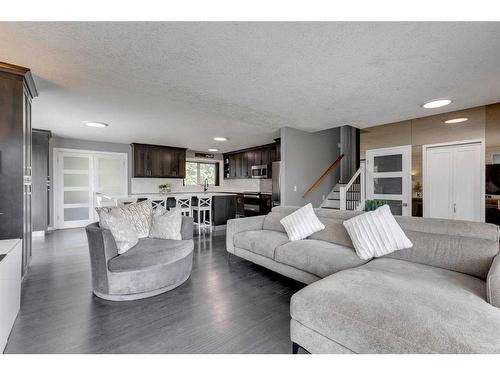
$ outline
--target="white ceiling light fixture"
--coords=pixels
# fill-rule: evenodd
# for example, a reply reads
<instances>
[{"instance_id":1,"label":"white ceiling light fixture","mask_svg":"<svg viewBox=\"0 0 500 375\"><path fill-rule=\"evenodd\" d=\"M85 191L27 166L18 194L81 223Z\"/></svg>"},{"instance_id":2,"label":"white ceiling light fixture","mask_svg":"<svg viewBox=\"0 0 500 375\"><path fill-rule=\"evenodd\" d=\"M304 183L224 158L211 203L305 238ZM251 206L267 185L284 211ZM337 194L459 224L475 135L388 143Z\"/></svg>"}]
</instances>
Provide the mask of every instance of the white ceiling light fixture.
<instances>
[{"instance_id":1,"label":"white ceiling light fixture","mask_svg":"<svg viewBox=\"0 0 500 375\"><path fill-rule=\"evenodd\" d=\"M222 141L220 142L224 141L226 141L229 139L226 137L214 137L213 139L216 141Z\"/></svg>"},{"instance_id":2,"label":"white ceiling light fixture","mask_svg":"<svg viewBox=\"0 0 500 375\"><path fill-rule=\"evenodd\" d=\"M101 122L88 121L84 121L84 124L87 126L97 128L104 128L109 126L108 124Z\"/></svg>"},{"instance_id":3,"label":"white ceiling light fixture","mask_svg":"<svg viewBox=\"0 0 500 375\"><path fill-rule=\"evenodd\" d=\"M464 117L462 118L456 118L443 121L447 124L452 124L464 122L468 120L469 119Z\"/></svg>"},{"instance_id":4,"label":"white ceiling light fixture","mask_svg":"<svg viewBox=\"0 0 500 375\"><path fill-rule=\"evenodd\" d=\"M218 152L219 150L220 149L213 148L209 148L208 151L211 152Z\"/></svg>"},{"instance_id":5,"label":"white ceiling light fixture","mask_svg":"<svg viewBox=\"0 0 500 375\"><path fill-rule=\"evenodd\" d=\"M424 103L422 106L423 108L430 109L436 108L443 107L452 103L452 100L450 99L437 99Z\"/></svg>"}]
</instances>

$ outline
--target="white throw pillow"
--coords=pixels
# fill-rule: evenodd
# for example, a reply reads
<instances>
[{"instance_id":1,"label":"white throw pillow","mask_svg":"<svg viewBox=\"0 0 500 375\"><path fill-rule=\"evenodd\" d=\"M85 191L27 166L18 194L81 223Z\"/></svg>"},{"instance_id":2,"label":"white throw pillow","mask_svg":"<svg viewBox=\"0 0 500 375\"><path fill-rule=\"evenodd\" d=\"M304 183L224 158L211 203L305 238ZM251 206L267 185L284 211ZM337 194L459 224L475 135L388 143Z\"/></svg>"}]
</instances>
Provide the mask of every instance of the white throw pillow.
<instances>
[{"instance_id":1,"label":"white throw pillow","mask_svg":"<svg viewBox=\"0 0 500 375\"><path fill-rule=\"evenodd\" d=\"M110 230L110 231L114 238L117 246L118 254L123 254L138 243L138 237L134 226L128 217L121 215L121 212L114 210L98 210L99 220L99 224L101 228Z\"/></svg>"},{"instance_id":2,"label":"white throw pillow","mask_svg":"<svg viewBox=\"0 0 500 375\"><path fill-rule=\"evenodd\" d=\"M148 237L151 226L153 211L150 199L141 202L129 204L124 206L112 207L107 207L95 208L100 217L100 212L113 212L114 215L118 217L126 217L133 226L138 237L139 238L144 238Z\"/></svg>"},{"instance_id":3,"label":"white throw pillow","mask_svg":"<svg viewBox=\"0 0 500 375\"><path fill-rule=\"evenodd\" d=\"M374 211L365 213L343 222L344 225L354 245L357 254L361 259L366 260L376 257L380 257L398 250L410 248L413 246L412 242L408 239L403 231L393 216L388 205L383 205Z\"/></svg>"},{"instance_id":4,"label":"white throw pillow","mask_svg":"<svg viewBox=\"0 0 500 375\"><path fill-rule=\"evenodd\" d=\"M310 203L295 211L279 221L283 226L290 240L294 241L303 239L325 228L324 224L319 220L315 213L311 203Z\"/></svg>"},{"instance_id":5,"label":"white throw pillow","mask_svg":"<svg viewBox=\"0 0 500 375\"><path fill-rule=\"evenodd\" d=\"M181 232L182 220L182 214L180 208L175 208L168 211L164 208L160 206L154 211L153 215L152 224L149 233L149 237L152 238L164 239L181 240L182 238Z\"/></svg>"}]
</instances>

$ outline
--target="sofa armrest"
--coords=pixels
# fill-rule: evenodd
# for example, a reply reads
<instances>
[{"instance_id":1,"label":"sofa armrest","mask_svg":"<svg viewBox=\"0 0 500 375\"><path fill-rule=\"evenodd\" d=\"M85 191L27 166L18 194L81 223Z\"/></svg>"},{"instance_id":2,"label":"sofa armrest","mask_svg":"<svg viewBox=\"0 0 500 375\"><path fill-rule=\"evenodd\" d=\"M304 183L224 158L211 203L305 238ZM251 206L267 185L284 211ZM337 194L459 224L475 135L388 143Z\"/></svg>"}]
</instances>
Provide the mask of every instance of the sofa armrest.
<instances>
[{"instance_id":1,"label":"sofa armrest","mask_svg":"<svg viewBox=\"0 0 500 375\"><path fill-rule=\"evenodd\" d=\"M488 273L486 282L487 300L490 304L496 307L500 307L500 253L495 256L495 257Z\"/></svg>"},{"instance_id":2,"label":"sofa armrest","mask_svg":"<svg viewBox=\"0 0 500 375\"><path fill-rule=\"evenodd\" d=\"M193 217L185 216L183 214L182 219L181 234L182 240L186 240L193 239L193 235L194 219Z\"/></svg>"},{"instance_id":3,"label":"sofa armrest","mask_svg":"<svg viewBox=\"0 0 500 375\"><path fill-rule=\"evenodd\" d=\"M254 230L262 230L264 221L266 214L261 216L256 216L244 218L231 219L227 221L226 234L226 247L228 252L234 254L234 237L237 233Z\"/></svg>"}]
</instances>

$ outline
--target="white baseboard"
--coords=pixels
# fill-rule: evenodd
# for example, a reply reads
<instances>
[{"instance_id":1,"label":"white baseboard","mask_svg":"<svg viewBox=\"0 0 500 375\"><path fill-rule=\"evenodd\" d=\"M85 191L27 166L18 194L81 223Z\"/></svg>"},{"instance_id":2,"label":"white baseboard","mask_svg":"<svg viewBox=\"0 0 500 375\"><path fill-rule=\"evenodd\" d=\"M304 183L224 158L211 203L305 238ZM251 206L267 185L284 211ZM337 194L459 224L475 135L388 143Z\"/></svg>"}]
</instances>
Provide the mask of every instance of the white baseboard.
<instances>
[{"instance_id":1,"label":"white baseboard","mask_svg":"<svg viewBox=\"0 0 500 375\"><path fill-rule=\"evenodd\" d=\"M33 231L32 233L32 237L41 237L41 238L45 237L45 231Z\"/></svg>"}]
</instances>

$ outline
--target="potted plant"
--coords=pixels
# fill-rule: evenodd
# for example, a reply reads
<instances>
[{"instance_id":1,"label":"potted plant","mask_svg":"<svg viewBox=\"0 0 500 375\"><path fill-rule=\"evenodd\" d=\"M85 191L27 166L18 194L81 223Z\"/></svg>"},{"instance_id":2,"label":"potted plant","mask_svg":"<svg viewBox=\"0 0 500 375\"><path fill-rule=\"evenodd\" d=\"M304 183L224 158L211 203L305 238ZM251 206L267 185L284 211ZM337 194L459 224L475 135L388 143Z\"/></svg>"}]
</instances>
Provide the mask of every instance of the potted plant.
<instances>
[{"instance_id":1,"label":"potted plant","mask_svg":"<svg viewBox=\"0 0 500 375\"><path fill-rule=\"evenodd\" d=\"M160 184L159 187L159 192L162 194L170 193L171 191L171 185L170 183L166 183L164 184Z\"/></svg>"},{"instance_id":2,"label":"potted plant","mask_svg":"<svg viewBox=\"0 0 500 375\"><path fill-rule=\"evenodd\" d=\"M364 211L373 211L387 203L383 200L366 200L365 202Z\"/></svg>"},{"instance_id":3,"label":"potted plant","mask_svg":"<svg viewBox=\"0 0 500 375\"><path fill-rule=\"evenodd\" d=\"M422 196L422 186L421 182L417 180L417 181L414 182L413 189L414 192L416 197L421 198Z\"/></svg>"}]
</instances>

